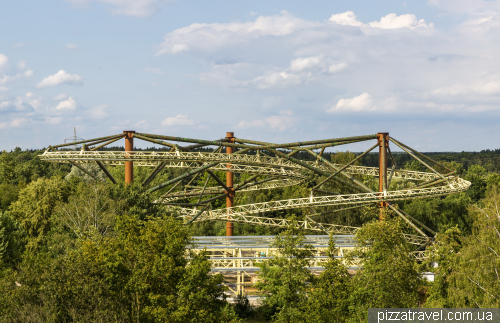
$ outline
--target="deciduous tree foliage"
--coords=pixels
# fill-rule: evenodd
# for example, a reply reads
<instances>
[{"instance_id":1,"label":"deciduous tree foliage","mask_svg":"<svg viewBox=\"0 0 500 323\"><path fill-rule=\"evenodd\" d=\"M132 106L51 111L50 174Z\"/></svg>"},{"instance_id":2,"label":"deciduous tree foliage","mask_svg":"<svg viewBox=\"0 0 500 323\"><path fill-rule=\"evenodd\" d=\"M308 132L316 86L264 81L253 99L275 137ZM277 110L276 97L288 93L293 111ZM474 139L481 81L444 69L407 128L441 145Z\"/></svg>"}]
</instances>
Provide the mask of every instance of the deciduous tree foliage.
<instances>
[{"instance_id":1,"label":"deciduous tree foliage","mask_svg":"<svg viewBox=\"0 0 500 323\"><path fill-rule=\"evenodd\" d=\"M345 322L349 315L349 298L352 292L352 282L346 266L341 259L335 258L339 256L339 251L335 246L335 242L333 236L331 236L327 253L328 261L325 266L325 270L320 275L314 282L314 286L309 295L307 305L307 322Z\"/></svg>"},{"instance_id":2,"label":"deciduous tree foliage","mask_svg":"<svg viewBox=\"0 0 500 323\"><path fill-rule=\"evenodd\" d=\"M455 270L452 278L457 296L461 296L457 301L457 305L463 307L500 308L500 199L500 195L497 188L489 192L488 197L482 202L483 206L471 205L469 208L469 212L474 220L473 225L472 234L463 238L463 246L459 254L455 258L455 264L458 270Z\"/></svg>"},{"instance_id":3,"label":"deciduous tree foliage","mask_svg":"<svg viewBox=\"0 0 500 323\"><path fill-rule=\"evenodd\" d=\"M121 216L114 235L97 239L93 237L83 239L78 242L77 247L66 254L53 259L46 253L28 253L21 266L21 270L4 278L1 292L2 316L4 321L21 321L33 316L38 321L69 322L229 322L237 319L233 311L228 307L224 299L223 288L219 286L222 280L221 275L210 275L210 267L203 253L193 254L189 252L191 242L188 230L177 221L169 216L142 220L132 216Z\"/></svg>"},{"instance_id":4,"label":"deciduous tree foliage","mask_svg":"<svg viewBox=\"0 0 500 323\"><path fill-rule=\"evenodd\" d=\"M46 233L50 230L51 218L53 212L58 203L66 201L70 193L70 186L68 182L56 177L49 179L41 178L31 183L20 191L18 200L10 206L10 212L12 217L18 221L24 229L29 237L28 248L38 248L45 238Z\"/></svg>"},{"instance_id":5,"label":"deciduous tree foliage","mask_svg":"<svg viewBox=\"0 0 500 323\"><path fill-rule=\"evenodd\" d=\"M256 287L264 293L263 305L268 309L268 316L272 317L275 322L298 322L305 321L307 317L306 303L312 286L308 283L313 283L315 279L308 268L309 264L308 258L312 256L314 251L313 247L304 243L305 238L303 234L290 229L277 235L272 246L278 249L277 253L272 255L273 258L258 265L261 270L258 274L259 280Z\"/></svg>"},{"instance_id":6,"label":"deciduous tree foliage","mask_svg":"<svg viewBox=\"0 0 500 323\"><path fill-rule=\"evenodd\" d=\"M397 308L418 307L419 289L422 285L422 279L420 274L417 270L417 264L410 254L412 249L404 237L403 223L398 219L387 219L383 221L376 221L366 224L356 233L356 240L359 245L351 255L351 265L360 267L353 279L353 291L350 297L350 309L352 313L350 321L357 322L366 320L368 308Z\"/></svg>"}]
</instances>

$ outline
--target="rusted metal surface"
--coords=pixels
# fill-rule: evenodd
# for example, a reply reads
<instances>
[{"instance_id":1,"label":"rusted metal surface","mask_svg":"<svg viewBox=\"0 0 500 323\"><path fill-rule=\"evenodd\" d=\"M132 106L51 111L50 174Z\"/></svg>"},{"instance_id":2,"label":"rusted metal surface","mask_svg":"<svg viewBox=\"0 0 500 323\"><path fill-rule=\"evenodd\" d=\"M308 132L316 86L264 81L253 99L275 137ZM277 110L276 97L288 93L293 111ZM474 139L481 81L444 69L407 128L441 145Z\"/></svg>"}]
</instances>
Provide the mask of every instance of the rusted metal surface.
<instances>
[{"instance_id":1,"label":"rusted metal surface","mask_svg":"<svg viewBox=\"0 0 500 323\"><path fill-rule=\"evenodd\" d=\"M385 193L387 190L387 150L389 139L389 133L382 132L377 134L377 140L379 148L379 191L382 198L384 198ZM382 209L387 207L387 203L383 200L379 205L381 209L380 218L382 220L383 213Z\"/></svg>"},{"instance_id":2,"label":"rusted metal surface","mask_svg":"<svg viewBox=\"0 0 500 323\"><path fill-rule=\"evenodd\" d=\"M133 139L135 131L124 131L125 137L125 152L129 152L133 151L134 146L133 145ZM125 184L129 184L133 182L133 161L126 161L125 164Z\"/></svg>"},{"instance_id":3,"label":"rusted metal surface","mask_svg":"<svg viewBox=\"0 0 500 323\"><path fill-rule=\"evenodd\" d=\"M106 167L125 165L125 183L133 183L133 166L154 168L142 185L150 185L153 179L166 167L187 172L150 189L151 192L164 188L168 191L157 198L154 203L164 203L187 223L203 221L226 221L226 234L230 236L234 233L233 223L244 223L280 227L295 225L308 230L339 233L350 231L330 223L318 223L312 217L370 205L379 205L383 209L389 207L406 221L420 236L412 238L417 245L428 244L432 239L423 236L423 230L434 233L431 229L396 207L389 202L446 195L464 191L470 187L470 182L461 179L453 172L441 174L445 166L389 137L389 133L380 133L373 135L294 142L279 144L235 138L233 133L227 133L226 138L215 140L204 140L147 134L124 130L123 134L80 141L83 151L66 150L58 151L54 149L68 145L49 147L39 158L45 161L76 164L97 164L106 172ZM314 187L308 196L285 200L254 203L234 206L234 192L276 188L305 183L309 171L342 184L339 191L347 189L348 193L336 193ZM325 148L359 142L372 139L377 143L346 165L335 164L326 159L324 154ZM388 144L390 140L432 172L423 172L397 169ZM311 214L294 224L288 220L259 216L269 212L302 208L311 210ZM133 151L133 137L156 144L171 147L171 151ZM379 167L353 166L360 158L379 145ZM125 151L99 151L95 150L125 137ZM390 191L391 179L409 181L416 184L402 190ZM313 162L291 156L298 152L305 152L315 157ZM211 202L226 197L226 205L213 210ZM190 151L205 146L216 146L216 151ZM198 178L204 171L210 174L202 183ZM225 172L226 182L216 176L216 172ZM388 177L388 166L389 156L392 162L391 172ZM242 174L239 183L235 183L235 174ZM325 207L337 209L324 212L320 210ZM375 183L367 177L377 178L379 183ZM187 146L179 146L184 142L193 143ZM93 145L93 151L85 150ZM326 182L319 179L320 185ZM257 154L247 152L256 150ZM215 180L219 185L213 186Z\"/></svg>"},{"instance_id":4,"label":"rusted metal surface","mask_svg":"<svg viewBox=\"0 0 500 323\"><path fill-rule=\"evenodd\" d=\"M228 216L228 222L226 222L226 236L233 236L233 232L234 226L232 222L230 222L231 218L230 211L234 204L234 200L235 192L233 187L234 185L234 173L227 171L226 174L226 187L227 191L226 200L226 204ZM234 143L234 132L227 132L226 137L229 143ZM228 146L226 149L226 154L233 154L233 147ZM227 164L226 167L231 170L231 164Z\"/></svg>"}]
</instances>

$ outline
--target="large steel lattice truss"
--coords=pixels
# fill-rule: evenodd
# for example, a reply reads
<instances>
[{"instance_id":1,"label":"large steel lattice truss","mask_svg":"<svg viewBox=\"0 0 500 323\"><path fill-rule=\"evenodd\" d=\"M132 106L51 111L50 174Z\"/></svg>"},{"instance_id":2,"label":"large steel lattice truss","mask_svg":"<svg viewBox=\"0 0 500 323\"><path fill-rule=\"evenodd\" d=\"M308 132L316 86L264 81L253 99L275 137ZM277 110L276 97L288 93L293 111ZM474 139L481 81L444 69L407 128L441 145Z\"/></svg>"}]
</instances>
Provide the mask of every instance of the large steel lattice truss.
<instances>
[{"instance_id":1,"label":"large steel lattice truss","mask_svg":"<svg viewBox=\"0 0 500 323\"><path fill-rule=\"evenodd\" d=\"M309 230L338 235L353 235L359 228L327 223L319 223L314 218L321 214L374 205L391 209L402 218L415 230L415 234L405 235L409 242L418 246L425 246L432 241L433 231L390 202L401 200L434 197L460 192L469 188L470 182L459 178L454 171L424 155L384 133L360 136L278 144L237 138L230 132L225 138L211 141L124 131L123 134L80 141L75 143L51 146L39 157L44 161L60 163L69 163L87 172L83 164L97 164L113 184L117 182L106 167L125 165L125 183L133 182L133 166L153 168L150 174L141 185L148 187L156 176L165 168L171 167L187 170L183 174L148 189L152 192L166 190L156 201L174 209L186 224L202 221L227 221L227 235L232 235L232 223L248 223L265 226L286 227L293 225ZM321 176L325 179L310 190L310 194L301 198L233 206L233 200L236 193L298 185L306 181L306 171ZM347 164L334 164L322 155L326 148L356 143L370 141L375 144ZM410 155L429 171L423 172L398 169L389 146L390 142ZM268 212L304 208L311 211L300 222L266 216ZM168 147L170 151L133 151L133 138ZM379 153L379 167L354 166L355 162L376 148ZM334 193L322 190L322 185L329 181L334 181L356 192L351 194ZM414 183L408 188L400 190L389 190L392 179L402 179ZM125 138L125 151L104 151L98 149ZM378 190L369 187L357 175L378 178ZM196 178L205 173L210 174L204 186L189 186ZM314 161L300 160L294 155L302 151L313 157ZM67 145L83 144L81 151L63 150ZM214 208L213 201L226 198L226 207ZM238 183L232 183L235 174L251 174ZM226 182L219 178L213 171L226 172ZM201 152L196 150L203 147L215 147L212 152ZM180 190L176 189L182 181L190 181ZM318 208L329 207L329 211L317 213ZM207 186L209 180L215 182L218 186Z\"/></svg>"}]
</instances>

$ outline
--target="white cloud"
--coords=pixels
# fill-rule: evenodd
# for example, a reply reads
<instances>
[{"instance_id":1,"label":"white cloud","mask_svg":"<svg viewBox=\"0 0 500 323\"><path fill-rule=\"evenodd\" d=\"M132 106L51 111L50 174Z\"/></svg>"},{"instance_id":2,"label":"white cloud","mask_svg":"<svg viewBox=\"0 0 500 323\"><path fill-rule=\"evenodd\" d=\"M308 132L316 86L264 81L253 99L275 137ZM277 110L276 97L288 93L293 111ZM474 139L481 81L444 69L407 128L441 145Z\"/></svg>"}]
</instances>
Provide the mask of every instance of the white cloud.
<instances>
[{"instance_id":1,"label":"white cloud","mask_svg":"<svg viewBox=\"0 0 500 323\"><path fill-rule=\"evenodd\" d=\"M37 88L43 88L50 87L62 84L80 84L84 83L82 77L76 74L69 74L65 71L64 70L60 70L55 74L51 75L45 78L39 83L37 84Z\"/></svg>"},{"instance_id":2,"label":"white cloud","mask_svg":"<svg viewBox=\"0 0 500 323\"><path fill-rule=\"evenodd\" d=\"M31 120L27 119L28 118L14 118L13 120L6 122L1 122L0 125L0 129L7 129L14 128L18 128L24 125Z\"/></svg>"},{"instance_id":3,"label":"white cloud","mask_svg":"<svg viewBox=\"0 0 500 323\"><path fill-rule=\"evenodd\" d=\"M59 102L60 103L56 106L56 110L59 111L72 111L76 110L77 106L77 102L71 97L67 98L69 99Z\"/></svg>"},{"instance_id":4,"label":"white cloud","mask_svg":"<svg viewBox=\"0 0 500 323\"><path fill-rule=\"evenodd\" d=\"M340 62L342 63L334 64L330 65L328 69L328 72L332 74L338 73L346 69L348 65L347 64L346 62Z\"/></svg>"},{"instance_id":5,"label":"white cloud","mask_svg":"<svg viewBox=\"0 0 500 323\"><path fill-rule=\"evenodd\" d=\"M174 44L170 52L173 54L184 52L189 50L189 46L185 44Z\"/></svg>"},{"instance_id":6,"label":"white cloud","mask_svg":"<svg viewBox=\"0 0 500 323\"><path fill-rule=\"evenodd\" d=\"M364 93L351 99L340 99L336 105L327 110L327 112L331 112L344 111L353 112L366 111L373 110L372 99L368 93Z\"/></svg>"},{"instance_id":7,"label":"white cloud","mask_svg":"<svg viewBox=\"0 0 500 323\"><path fill-rule=\"evenodd\" d=\"M173 2L168 0L67 0L77 5L84 6L93 2L98 2L106 4L112 7L111 11L113 15L120 15L132 17L145 18L152 16L156 12L160 11L160 4L163 3Z\"/></svg>"},{"instance_id":8,"label":"white cloud","mask_svg":"<svg viewBox=\"0 0 500 323\"><path fill-rule=\"evenodd\" d=\"M109 108L109 105L105 104L91 108L90 110L90 114L92 118L99 119L107 118L108 114L105 110Z\"/></svg>"},{"instance_id":9,"label":"white cloud","mask_svg":"<svg viewBox=\"0 0 500 323\"><path fill-rule=\"evenodd\" d=\"M394 13L390 13L383 17L382 17L380 21L376 21L365 24L357 20L356 16L353 11L348 11L346 12L337 14L333 14L329 19L329 23L352 26L363 27L374 27L384 29L391 29L408 28L413 29L421 27L429 28L433 28L435 26L431 23L427 24L424 19L418 20L414 14L405 14L398 16Z\"/></svg>"},{"instance_id":10,"label":"white cloud","mask_svg":"<svg viewBox=\"0 0 500 323\"><path fill-rule=\"evenodd\" d=\"M165 73L161 70L157 68L153 68L147 67L148 68L144 68L144 71L149 73L158 74L163 74Z\"/></svg>"},{"instance_id":11,"label":"white cloud","mask_svg":"<svg viewBox=\"0 0 500 323\"><path fill-rule=\"evenodd\" d=\"M364 24L358 21L353 11L348 11L346 12L337 14L333 14L329 19L329 22L342 25L357 26L363 26Z\"/></svg>"},{"instance_id":12,"label":"white cloud","mask_svg":"<svg viewBox=\"0 0 500 323\"><path fill-rule=\"evenodd\" d=\"M385 29L391 29L408 28L413 29L422 27L425 28L432 28L435 26L431 23L427 24L424 19L418 20L414 14L405 14L398 16L394 13L390 13L384 17L382 17L380 21L376 21L369 23L369 26L374 27Z\"/></svg>"},{"instance_id":13,"label":"white cloud","mask_svg":"<svg viewBox=\"0 0 500 323\"><path fill-rule=\"evenodd\" d=\"M322 55L317 55L319 56L307 57L303 58L301 57L291 61L290 67L290 71L295 72L300 72L306 69L308 69L316 67L321 63L322 59Z\"/></svg>"},{"instance_id":14,"label":"white cloud","mask_svg":"<svg viewBox=\"0 0 500 323\"><path fill-rule=\"evenodd\" d=\"M75 50L79 49L79 46L75 44L66 44L65 47L67 50Z\"/></svg>"},{"instance_id":15,"label":"white cloud","mask_svg":"<svg viewBox=\"0 0 500 323\"><path fill-rule=\"evenodd\" d=\"M22 61L19 61L17 65L19 67L17 68L24 69L25 69L27 65L26 66L26 61L24 60L20 60Z\"/></svg>"},{"instance_id":16,"label":"white cloud","mask_svg":"<svg viewBox=\"0 0 500 323\"><path fill-rule=\"evenodd\" d=\"M155 55L171 53L178 53L189 50L205 50L210 51L223 46L244 42L261 37L267 36L282 37L293 33L297 31L319 25L318 23L306 21L295 17L283 10L280 15L266 16L259 16L253 21L242 23L238 22L226 23L215 23L211 24L199 23L192 24L186 27L180 28L169 33L164 36L164 42L160 44L160 48Z\"/></svg>"},{"instance_id":17,"label":"white cloud","mask_svg":"<svg viewBox=\"0 0 500 323\"><path fill-rule=\"evenodd\" d=\"M196 124L196 122L192 120L187 116L189 115L178 115L175 117L169 117L162 121L160 125L165 126L180 127L185 126L192 126Z\"/></svg>"},{"instance_id":18,"label":"white cloud","mask_svg":"<svg viewBox=\"0 0 500 323\"><path fill-rule=\"evenodd\" d=\"M29 93L26 93L24 101L34 108L35 110L43 107L42 98L42 97L31 92L27 92Z\"/></svg>"},{"instance_id":19,"label":"white cloud","mask_svg":"<svg viewBox=\"0 0 500 323\"><path fill-rule=\"evenodd\" d=\"M289 110L280 110L280 115L276 115L267 117L262 120L244 121L240 121L236 128L246 129L263 128L274 132L295 131L298 119L293 116L293 112Z\"/></svg>"},{"instance_id":20,"label":"white cloud","mask_svg":"<svg viewBox=\"0 0 500 323\"><path fill-rule=\"evenodd\" d=\"M1 68L6 65L7 65L8 59L9 58L5 55L1 53L0 54L0 68Z\"/></svg>"},{"instance_id":21,"label":"white cloud","mask_svg":"<svg viewBox=\"0 0 500 323\"><path fill-rule=\"evenodd\" d=\"M286 72L271 73L262 76L256 77L253 81L257 86L257 88L262 89L267 89L275 87L279 87L283 88L285 87L297 85L302 83L307 77L302 75L293 74Z\"/></svg>"},{"instance_id":22,"label":"white cloud","mask_svg":"<svg viewBox=\"0 0 500 323\"><path fill-rule=\"evenodd\" d=\"M8 110L9 107L13 106L13 102L11 101L1 101L0 104L0 111L3 111Z\"/></svg>"}]
</instances>

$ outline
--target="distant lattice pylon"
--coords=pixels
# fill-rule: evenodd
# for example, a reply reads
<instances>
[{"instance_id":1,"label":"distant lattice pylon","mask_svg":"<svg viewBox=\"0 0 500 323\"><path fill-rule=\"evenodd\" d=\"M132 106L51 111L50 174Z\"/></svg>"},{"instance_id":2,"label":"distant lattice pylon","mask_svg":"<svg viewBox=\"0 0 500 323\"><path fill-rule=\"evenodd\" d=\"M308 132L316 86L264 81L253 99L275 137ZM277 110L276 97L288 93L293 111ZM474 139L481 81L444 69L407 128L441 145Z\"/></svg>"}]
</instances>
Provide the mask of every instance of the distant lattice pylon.
<instances>
[{"instance_id":1,"label":"distant lattice pylon","mask_svg":"<svg viewBox=\"0 0 500 323\"><path fill-rule=\"evenodd\" d=\"M76 127L74 127L74 132L72 137L67 138L64 140L65 144L70 143L74 143L85 140L82 138L77 136L76 131ZM76 144L72 145L67 147L70 149L76 149L74 150L81 148Z\"/></svg>"}]
</instances>

